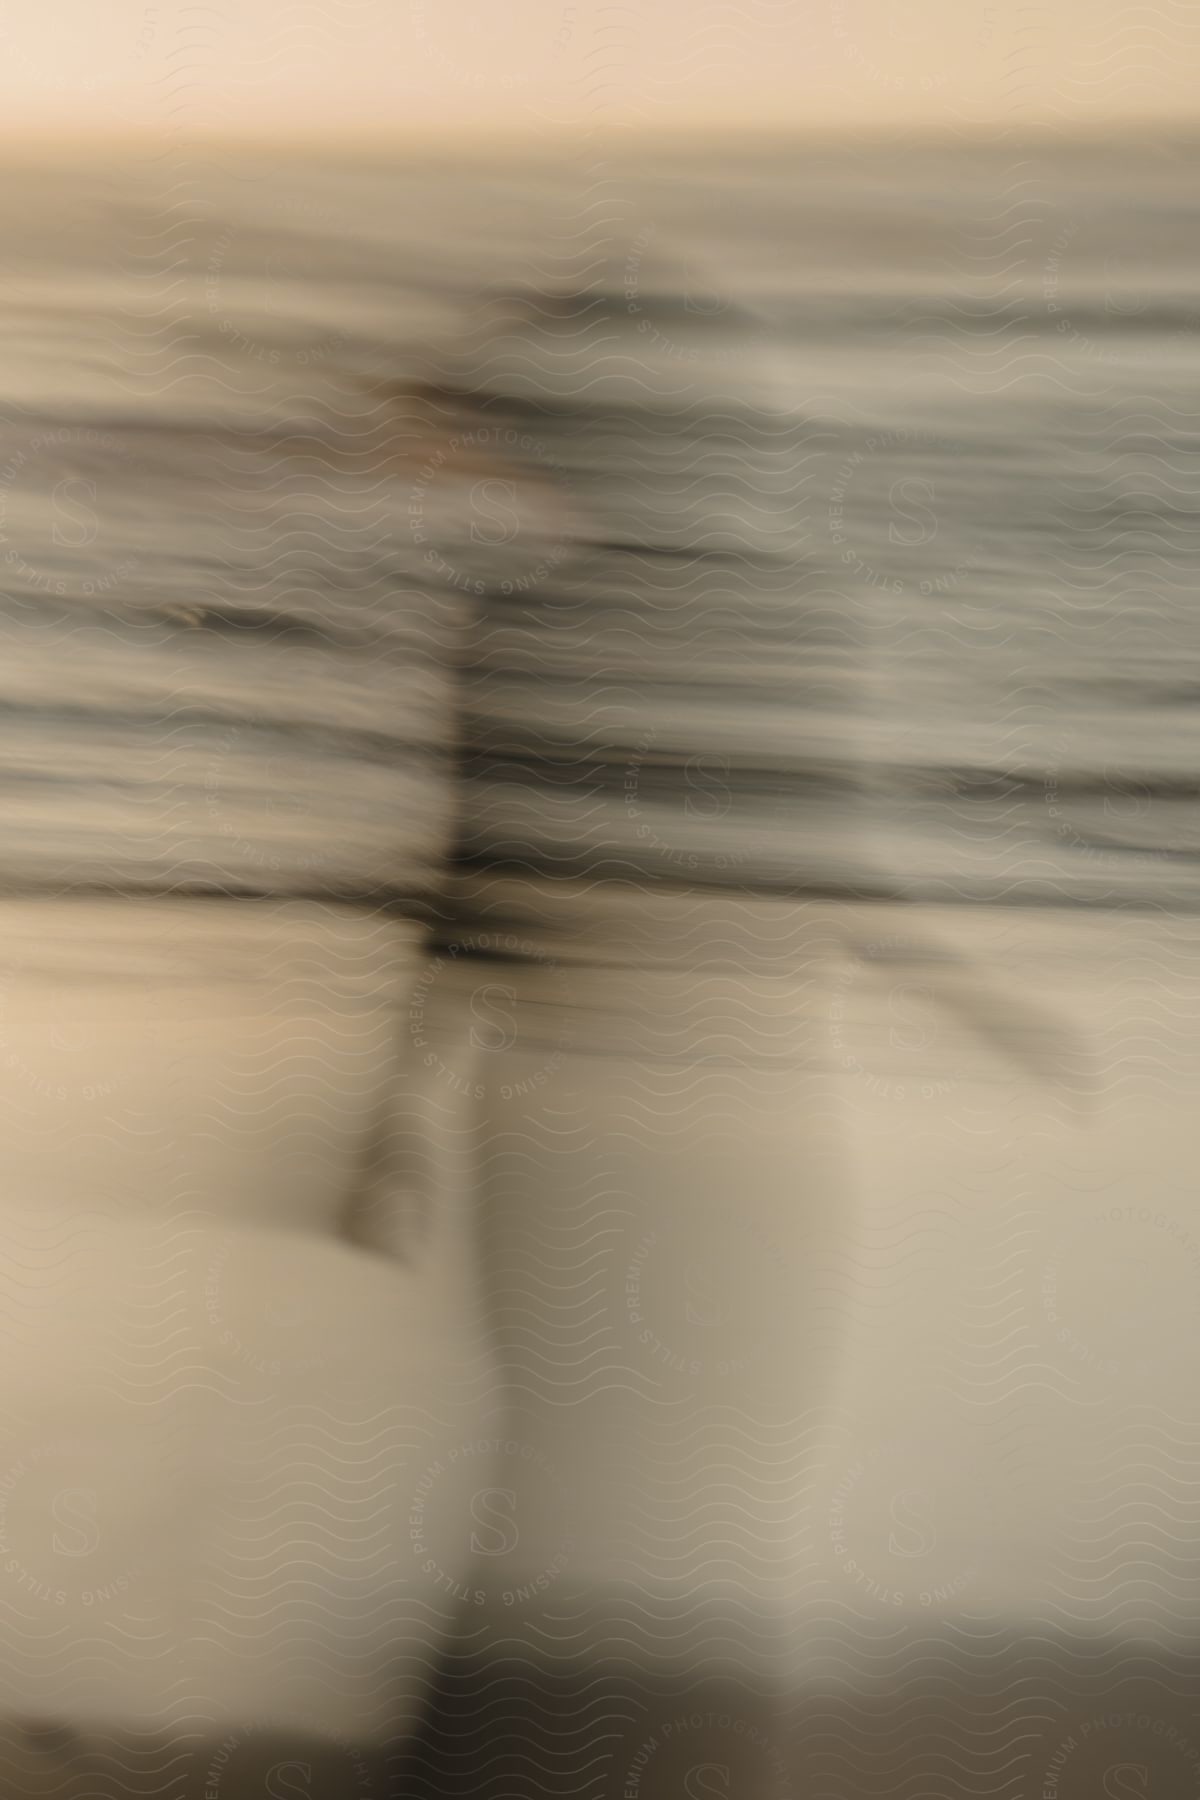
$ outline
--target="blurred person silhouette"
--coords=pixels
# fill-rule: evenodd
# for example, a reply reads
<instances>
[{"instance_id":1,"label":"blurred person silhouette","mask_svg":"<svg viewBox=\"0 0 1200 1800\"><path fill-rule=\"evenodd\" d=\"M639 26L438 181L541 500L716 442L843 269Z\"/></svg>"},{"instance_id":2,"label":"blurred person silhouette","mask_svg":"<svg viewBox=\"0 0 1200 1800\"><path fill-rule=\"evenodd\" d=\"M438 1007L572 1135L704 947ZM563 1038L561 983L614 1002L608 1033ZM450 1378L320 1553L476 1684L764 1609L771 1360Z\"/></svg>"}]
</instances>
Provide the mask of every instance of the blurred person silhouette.
<instances>
[{"instance_id":1,"label":"blurred person silhouette","mask_svg":"<svg viewBox=\"0 0 1200 1800\"><path fill-rule=\"evenodd\" d=\"M386 1739L414 1723L452 1617L470 1593L468 1507L488 1473L465 1454L499 1427L504 1400L485 1315L468 1153L472 1095L462 978L482 921L564 899L584 955L611 891L635 920L656 893L842 901L896 897L855 812L864 760L846 728L857 701L855 628L820 579L798 583L795 469L807 423L772 407L769 348L751 316L678 288L628 301L619 291L497 294L485 303L450 362L402 384L369 382L298 424L187 436L128 419L105 446L52 450L37 485L137 474L137 503L118 485L107 517L134 549L148 503L176 548L215 522L224 565L178 548L177 593L148 565L105 611L18 580L5 621L13 692L87 695L42 751L48 801L34 818L9 795L0 824L22 846L0 914L3 1046L13 1072L3 1149L9 1258L33 1298L14 1297L0 1492L14 1603L0 1639L14 1714L205 1744L245 1716L346 1744ZM1018 1060L1053 1069L1053 1024L915 930L887 954L928 968L935 995ZM434 1483L457 1562L421 1543L422 1484ZM65 1517L104 1521L84 1573ZM719 353L740 335L753 338L743 371ZM307 1546L296 1582L279 1573L295 1543ZM846 950L869 952L847 916ZM637 817L623 784L638 769ZM10 424L10 456L32 449ZM652 931L638 954L668 954ZM297 1654L272 1653L280 1629Z\"/></svg>"}]
</instances>

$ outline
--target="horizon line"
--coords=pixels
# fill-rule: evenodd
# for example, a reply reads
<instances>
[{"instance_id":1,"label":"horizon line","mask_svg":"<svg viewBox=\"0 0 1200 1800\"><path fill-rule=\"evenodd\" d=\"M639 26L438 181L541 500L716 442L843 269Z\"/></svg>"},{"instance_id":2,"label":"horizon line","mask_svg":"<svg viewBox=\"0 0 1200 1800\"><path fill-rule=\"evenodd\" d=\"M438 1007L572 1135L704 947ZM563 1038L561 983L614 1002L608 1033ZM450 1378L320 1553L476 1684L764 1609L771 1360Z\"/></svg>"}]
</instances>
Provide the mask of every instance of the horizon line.
<instances>
[{"instance_id":1,"label":"horizon line","mask_svg":"<svg viewBox=\"0 0 1200 1800\"><path fill-rule=\"evenodd\" d=\"M298 133L284 126L249 129L212 127L189 131L157 127L86 127L63 130L52 124L0 128L0 158L32 152L106 151L156 156L178 152L246 152L320 155L355 160L426 152L475 159L560 154L567 145L579 153L611 154L644 146L759 152L882 147L1029 150L1119 149L1130 145L1167 150L1200 147L1200 116L1155 113L1108 118L1068 127L1048 121L1017 121L1002 118L907 125L901 121L824 124L806 127L714 120L647 125L613 120L603 127L569 126L518 129L499 136L486 125L467 130L433 127L318 129Z\"/></svg>"}]
</instances>

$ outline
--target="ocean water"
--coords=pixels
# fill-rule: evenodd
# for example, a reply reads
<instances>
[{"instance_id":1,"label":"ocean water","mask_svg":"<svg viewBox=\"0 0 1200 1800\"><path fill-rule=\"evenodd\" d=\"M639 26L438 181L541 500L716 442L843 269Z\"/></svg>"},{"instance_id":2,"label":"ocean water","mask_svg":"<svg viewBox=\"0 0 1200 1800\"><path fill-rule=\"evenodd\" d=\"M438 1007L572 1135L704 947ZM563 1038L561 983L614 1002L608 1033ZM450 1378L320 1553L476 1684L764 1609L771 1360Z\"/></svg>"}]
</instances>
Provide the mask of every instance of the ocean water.
<instances>
[{"instance_id":1,"label":"ocean water","mask_svg":"<svg viewBox=\"0 0 1200 1800\"><path fill-rule=\"evenodd\" d=\"M429 893L451 847L474 869L949 900L1190 907L1196 892L1196 611L1194 157L1152 150L818 152L578 166L327 165L274 158L21 171L0 202L10 253L0 380L0 554L4 575L0 837L11 887L316 893L405 900Z\"/></svg>"}]
</instances>

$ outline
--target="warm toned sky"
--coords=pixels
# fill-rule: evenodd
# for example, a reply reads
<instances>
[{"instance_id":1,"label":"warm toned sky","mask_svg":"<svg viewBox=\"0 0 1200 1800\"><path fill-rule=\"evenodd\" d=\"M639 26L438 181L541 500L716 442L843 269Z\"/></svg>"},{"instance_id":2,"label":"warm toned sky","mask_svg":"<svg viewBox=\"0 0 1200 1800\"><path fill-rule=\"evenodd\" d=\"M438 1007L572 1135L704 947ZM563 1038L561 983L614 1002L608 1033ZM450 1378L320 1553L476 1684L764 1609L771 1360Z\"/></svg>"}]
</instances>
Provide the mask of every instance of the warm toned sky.
<instances>
[{"instance_id":1,"label":"warm toned sky","mask_svg":"<svg viewBox=\"0 0 1200 1800\"><path fill-rule=\"evenodd\" d=\"M0 0L0 113L10 134L70 134L97 129L310 133L543 134L589 126L630 125L660 130L706 123L796 128L969 128L978 124L1086 128L1155 114L1192 119L1200 112L1200 10L1182 0L1047 0L1028 6L1013 0L267 0Z\"/></svg>"}]
</instances>

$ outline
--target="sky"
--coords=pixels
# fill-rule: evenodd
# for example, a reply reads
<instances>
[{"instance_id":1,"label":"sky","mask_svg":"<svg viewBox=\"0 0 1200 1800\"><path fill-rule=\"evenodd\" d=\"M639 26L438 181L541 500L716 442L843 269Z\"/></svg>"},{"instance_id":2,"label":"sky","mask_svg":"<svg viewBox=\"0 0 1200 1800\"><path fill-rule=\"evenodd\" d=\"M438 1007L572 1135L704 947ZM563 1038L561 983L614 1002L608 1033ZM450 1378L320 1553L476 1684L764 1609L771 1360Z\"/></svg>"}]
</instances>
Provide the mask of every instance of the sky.
<instances>
[{"instance_id":1,"label":"sky","mask_svg":"<svg viewBox=\"0 0 1200 1800\"><path fill-rule=\"evenodd\" d=\"M1000 129L1091 133L1158 118L1190 126L1200 113L1200 11L1183 0L1037 0L691 0L216 0L0 0L0 131L18 139L175 134L298 138L551 139L562 133L740 131L957 133Z\"/></svg>"}]
</instances>

